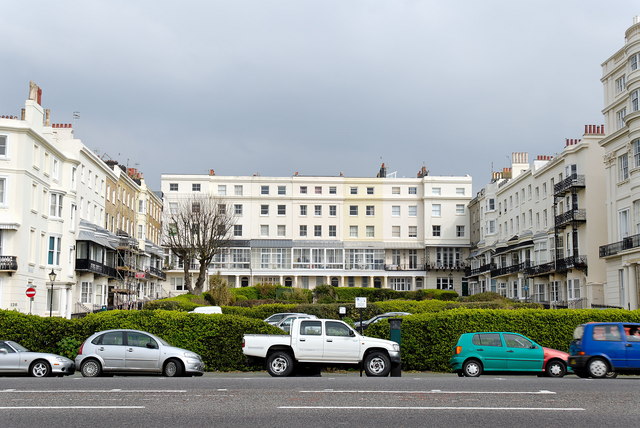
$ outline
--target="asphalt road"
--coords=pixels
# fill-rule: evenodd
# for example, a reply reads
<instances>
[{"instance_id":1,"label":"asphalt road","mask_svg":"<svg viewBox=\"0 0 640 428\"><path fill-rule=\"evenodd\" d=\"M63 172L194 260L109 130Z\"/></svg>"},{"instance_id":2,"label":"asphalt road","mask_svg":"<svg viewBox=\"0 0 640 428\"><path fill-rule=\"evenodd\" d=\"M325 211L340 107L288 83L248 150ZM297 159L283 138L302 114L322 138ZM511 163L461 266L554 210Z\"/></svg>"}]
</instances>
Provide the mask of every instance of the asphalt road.
<instances>
[{"instance_id":1,"label":"asphalt road","mask_svg":"<svg viewBox=\"0 0 640 428\"><path fill-rule=\"evenodd\" d=\"M261 428L268 427L446 427L472 426L483 427L543 426L547 427L636 426L640 420L640 377L596 380L568 376L562 379L539 378L534 376L486 376L470 379L448 374L405 373L399 378L360 378L357 373L325 373L320 377L271 378L265 373L206 374L199 378L173 378L138 376L101 378L83 378L78 375L64 378L37 379L22 377L0 377L0 427L113 427L200 426Z\"/></svg>"}]
</instances>

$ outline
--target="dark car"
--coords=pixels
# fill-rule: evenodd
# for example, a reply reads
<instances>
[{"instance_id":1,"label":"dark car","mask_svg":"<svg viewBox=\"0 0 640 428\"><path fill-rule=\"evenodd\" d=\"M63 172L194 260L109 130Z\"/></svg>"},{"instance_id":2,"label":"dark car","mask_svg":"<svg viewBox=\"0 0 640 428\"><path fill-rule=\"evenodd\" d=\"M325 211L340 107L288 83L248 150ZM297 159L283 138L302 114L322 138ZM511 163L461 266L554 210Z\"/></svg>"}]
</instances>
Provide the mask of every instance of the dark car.
<instances>
[{"instance_id":1,"label":"dark car","mask_svg":"<svg viewBox=\"0 0 640 428\"><path fill-rule=\"evenodd\" d=\"M393 318L401 316L413 315L411 313L403 312L386 312L388 313L379 314L368 320L362 321L362 325L360 322L355 322L354 325L356 329L362 328L366 328L370 325L384 319Z\"/></svg>"},{"instance_id":2,"label":"dark car","mask_svg":"<svg viewBox=\"0 0 640 428\"><path fill-rule=\"evenodd\" d=\"M569 364L578 376L595 378L614 377L617 373L640 374L640 323L606 322L594 322L580 325L575 329L569 352Z\"/></svg>"}]
</instances>

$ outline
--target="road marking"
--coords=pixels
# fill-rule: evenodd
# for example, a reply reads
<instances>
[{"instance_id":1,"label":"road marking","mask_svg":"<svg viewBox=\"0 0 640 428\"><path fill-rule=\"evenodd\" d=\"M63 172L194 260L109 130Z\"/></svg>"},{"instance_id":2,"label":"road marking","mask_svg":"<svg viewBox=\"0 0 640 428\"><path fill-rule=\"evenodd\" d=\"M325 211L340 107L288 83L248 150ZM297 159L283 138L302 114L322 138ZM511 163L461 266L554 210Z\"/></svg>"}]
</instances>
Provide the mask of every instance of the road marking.
<instances>
[{"instance_id":1,"label":"road marking","mask_svg":"<svg viewBox=\"0 0 640 428\"><path fill-rule=\"evenodd\" d=\"M538 407L473 407L465 406L455 407L451 406L435 407L409 406L279 406L278 409L305 409L309 410L316 409L364 410L506 410L510 411L517 410L527 411L531 410L538 411L584 411L584 408L550 408L546 407L542 408Z\"/></svg>"},{"instance_id":2,"label":"road marking","mask_svg":"<svg viewBox=\"0 0 640 428\"><path fill-rule=\"evenodd\" d=\"M546 390L532 391L452 391L433 390L427 391L390 391L380 390L382 391L374 390L336 390L326 389L324 390L303 390L298 392L303 393L353 393L364 394L368 393L375 394L501 394L499 395L506 394L510 395L514 394L529 395L555 395L555 392Z\"/></svg>"},{"instance_id":3,"label":"road marking","mask_svg":"<svg viewBox=\"0 0 640 428\"><path fill-rule=\"evenodd\" d=\"M0 410L12 410L17 409L26 410L24 409L30 410L53 409L145 409L145 406L10 406L12 407L7 406L5 407L0 407Z\"/></svg>"},{"instance_id":4,"label":"road marking","mask_svg":"<svg viewBox=\"0 0 640 428\"><path fill-rule=\"evenodd\" d=\"M186 390L124 390L120 389L100 390L81 390L83 389L75 390L25 390L5 389L0 391L0 393L186 393Z\"/></svg>"}]
</instances>

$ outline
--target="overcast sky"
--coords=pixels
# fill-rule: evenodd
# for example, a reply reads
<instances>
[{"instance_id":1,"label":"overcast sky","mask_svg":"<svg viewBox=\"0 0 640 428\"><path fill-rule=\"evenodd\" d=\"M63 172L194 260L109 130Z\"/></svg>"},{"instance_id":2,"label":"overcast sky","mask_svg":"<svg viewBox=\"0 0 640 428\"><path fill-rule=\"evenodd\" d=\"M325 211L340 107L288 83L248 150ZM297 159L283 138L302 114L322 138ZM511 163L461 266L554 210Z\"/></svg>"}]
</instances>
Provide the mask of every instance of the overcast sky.
<instances>
[{"instance_id":1,"label":"overcast sky","mask_svg":"<svg viewBox=\"0 0 640 428\"><path fill-rule=\"evenodd\" d=\"M520 151L535 155L559 153L566 138L580 138L586 124L602 124L601 63L624 45L624 33L640 10L638 1L566 0L533 1L513 0L218 0L109 0L3 1L0 17L0 114L19 115L32 79L43 89L43 106L51 109L53 123L71 123L74 110L81 114L75 123L76 136L105 159L111 158L141 170L152 188L159 189L161 173L206 173L213 168L218 175L290 176L296 171L303 175L375 176L382 161L401 177L414 177L424 163L433 175L472 175L475 192L490 180L490 172L508 166L511 152Z\"/></svg>"}]
</instances>

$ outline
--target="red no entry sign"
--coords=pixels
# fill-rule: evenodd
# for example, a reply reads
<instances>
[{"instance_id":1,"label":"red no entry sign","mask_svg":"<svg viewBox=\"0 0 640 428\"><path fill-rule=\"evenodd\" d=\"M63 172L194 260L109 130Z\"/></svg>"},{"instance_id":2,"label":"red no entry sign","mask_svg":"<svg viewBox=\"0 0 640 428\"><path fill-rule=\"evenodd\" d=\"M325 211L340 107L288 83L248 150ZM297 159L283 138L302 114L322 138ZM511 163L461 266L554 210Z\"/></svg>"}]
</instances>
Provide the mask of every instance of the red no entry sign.
<instances>
[{"instance_id":1,"label":"red no entry sign","mask_svg":"<svg viewBox=\"0 0 640 428\"><path fill-rule=\"evenodd\" d=\"M30 298L31 298L35 297L36 293L36 292L35 288L31 287L30 287L26 289L26 296Z\"/></svg>"}]
</instances>

